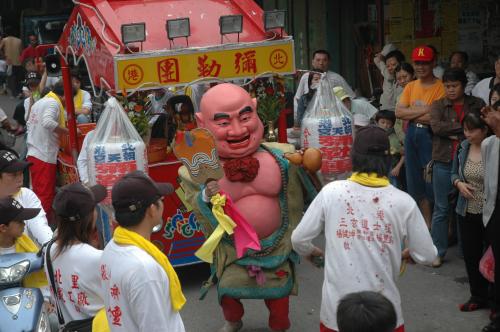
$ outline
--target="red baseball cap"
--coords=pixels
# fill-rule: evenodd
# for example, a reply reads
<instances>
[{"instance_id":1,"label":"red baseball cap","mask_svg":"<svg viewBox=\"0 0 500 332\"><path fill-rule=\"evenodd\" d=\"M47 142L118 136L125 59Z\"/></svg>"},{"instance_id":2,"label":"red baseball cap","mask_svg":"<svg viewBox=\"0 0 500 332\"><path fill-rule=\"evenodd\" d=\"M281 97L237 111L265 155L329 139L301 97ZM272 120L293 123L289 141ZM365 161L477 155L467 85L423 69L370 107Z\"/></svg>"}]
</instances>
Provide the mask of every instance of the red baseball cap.
<instances>
[{"instance_id":1,"label":"red baseball cap","mask_svg":"<svg viewBox=\"0 0 500 332\"><path fill-rule=\"evenodd\" d=\"M428 62L433 61L435 56L434 51L429 47L424 45L422 46L416 47L413 51L411 57L413 61L419 61Z\"/></svg>"}]
</instances>

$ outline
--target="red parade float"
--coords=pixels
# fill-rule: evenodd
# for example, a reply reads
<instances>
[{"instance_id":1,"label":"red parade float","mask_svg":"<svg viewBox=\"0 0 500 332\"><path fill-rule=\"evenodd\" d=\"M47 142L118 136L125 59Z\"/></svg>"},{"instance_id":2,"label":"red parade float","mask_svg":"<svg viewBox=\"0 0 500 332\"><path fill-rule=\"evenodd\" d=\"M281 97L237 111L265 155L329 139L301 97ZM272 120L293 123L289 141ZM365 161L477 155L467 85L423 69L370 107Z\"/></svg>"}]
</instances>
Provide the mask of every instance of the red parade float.
<instances>
[{"instance_id":1,"label":"red parade float","mask_svg":"<svg viewBox=\"0 0 500 332\"><path fill-rule=\"evenodd\" d=\"M279 11L265 13L254 1L242 0L151 0L147 1L131 0L127 1L111 0L78 0L55 49L60 56L62 74L65 87L67 122L69 130L69 137L62 137L62 148L58 158L59 170L65 183L79 181L76 161L85 133L95 128L95 124L76 125L71 85L70 67L78 66L85 69L88 74L94 97L103 100L105 96L119 96L129 100L142 92L160 88L183 89L187 92L193 84L217 82L228 80L249 80L259 77L290 74L295 72L293 39L283 34L282 26L272 24L284 19L284 13ZM193 255L205 239L177 181L178 168L182 165L167 146L167 139L152 139L147 143L148 157L148 173L156 181L173 183L177 193L164 198L164 223L161 231L153 234L152 241L167 255L174 266L193 264L200 261ZM286 123L282 115L279 124L279 137L286 140ZM109 226L109 215L100 215Z\"/></svg>"}]
</instances>

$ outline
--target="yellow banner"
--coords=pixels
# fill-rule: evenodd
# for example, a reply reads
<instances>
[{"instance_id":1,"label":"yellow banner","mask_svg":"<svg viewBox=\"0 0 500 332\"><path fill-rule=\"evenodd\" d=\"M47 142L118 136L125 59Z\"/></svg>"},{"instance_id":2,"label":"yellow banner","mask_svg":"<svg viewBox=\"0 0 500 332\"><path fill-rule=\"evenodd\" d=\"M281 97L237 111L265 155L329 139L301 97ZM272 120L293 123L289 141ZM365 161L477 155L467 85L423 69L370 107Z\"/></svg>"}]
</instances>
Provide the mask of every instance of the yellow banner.
<instances>
[{"instance_id":1,"label":"yellow banner","mask_svg":"<svg viewBox=\"0 0 500 332\"><path fill-rule=\"evenodd\" d=\"M116 90L152 87L160 85L165 86L183 85L204 77L213 77L223 79L251 78L266 72L285 74L295 73L294 48L292 39L278 41L266 42L251 45L243 43L239 45L224 45L202 49L190 49L150 54L138 53L133 55L115 56L115 74Z\"/></svg>"}]
</instances>

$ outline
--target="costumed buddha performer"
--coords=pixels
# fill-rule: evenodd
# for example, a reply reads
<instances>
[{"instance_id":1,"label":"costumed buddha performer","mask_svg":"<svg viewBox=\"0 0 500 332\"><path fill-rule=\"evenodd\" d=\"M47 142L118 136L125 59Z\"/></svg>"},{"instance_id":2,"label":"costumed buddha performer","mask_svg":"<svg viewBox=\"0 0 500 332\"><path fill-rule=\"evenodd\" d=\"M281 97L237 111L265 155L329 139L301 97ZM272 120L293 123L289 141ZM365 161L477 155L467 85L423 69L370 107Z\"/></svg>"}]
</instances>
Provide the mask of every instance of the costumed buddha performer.
<instances>
[{"instance_id":1,"label":"costumed buddha performer","mask_svg":"<svg viewBox=\"0 0 500 332\"><path fill-rule=\"evenodd\" d=\"M292 164L284 157L284 153L295 151L292 145L275 143L262 143L264 127L256 112L256 101L241 87L226 83L215 86L206 92L201 100L200 111L196 116L198 125L209 130L214 137L217 151L225 174L220 180L208 182L203 189L193 182L185 166L180 168L181 185L186 193L186 198L193 208L207 238L213 233L218 224L211 209L210 199L220 191L230 197L235 207L253 228L260 239L261 251L249 250L239 259L235 248L233 238L226 233L213 252L212 275L209 285L217 281L218 298L226 321L220 332L229 332L241 330L244 310L240 299L263 299L269 310L269 327L274 331L285 331L290 327L289 312L289 295L297 295L297 281L295 275L294 266L297 261L297 255L292 249L290 237L293 230L299 222L303 212L304 198L301 180L305 182L307 188L313 188L307 178L303 169ZM306 193L314 195L314 188Z\"/></svg>"}]
</instances>

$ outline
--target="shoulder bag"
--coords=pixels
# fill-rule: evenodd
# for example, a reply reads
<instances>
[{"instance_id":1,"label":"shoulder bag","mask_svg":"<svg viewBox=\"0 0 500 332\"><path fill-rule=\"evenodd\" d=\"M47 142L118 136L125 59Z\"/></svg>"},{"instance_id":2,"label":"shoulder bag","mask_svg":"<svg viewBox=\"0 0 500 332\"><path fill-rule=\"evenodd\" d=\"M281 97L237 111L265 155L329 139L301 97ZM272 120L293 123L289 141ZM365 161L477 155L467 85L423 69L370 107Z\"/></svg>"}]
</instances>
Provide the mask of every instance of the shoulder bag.
<instances>
[{"instance_id":1,"label":"shoulder bag","mask_svg":"<svg viewBox=\"0 0 500 332\"><path fill-rule=\"evenodd\" d=\"M75 320L71 321L66 324L65 323L59 303L57 288L54 277L52 262L50 256L50 251L51 247L55 240L51 240L47 245L45 255L45 264L46 264L49 277L49 280L55 302L57 314L60 326L61 326L60 331L63 332L92 332L92 322L94 317L79 320Z\"/></svg>"}]
</instances>

